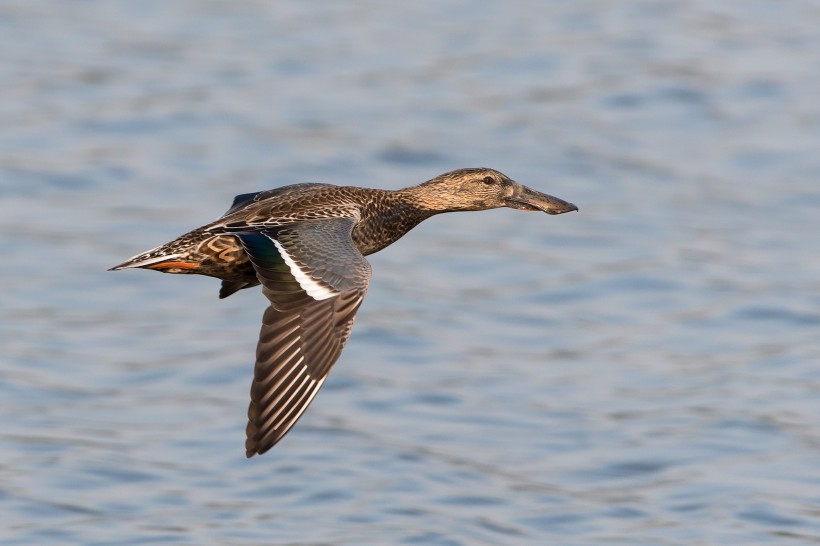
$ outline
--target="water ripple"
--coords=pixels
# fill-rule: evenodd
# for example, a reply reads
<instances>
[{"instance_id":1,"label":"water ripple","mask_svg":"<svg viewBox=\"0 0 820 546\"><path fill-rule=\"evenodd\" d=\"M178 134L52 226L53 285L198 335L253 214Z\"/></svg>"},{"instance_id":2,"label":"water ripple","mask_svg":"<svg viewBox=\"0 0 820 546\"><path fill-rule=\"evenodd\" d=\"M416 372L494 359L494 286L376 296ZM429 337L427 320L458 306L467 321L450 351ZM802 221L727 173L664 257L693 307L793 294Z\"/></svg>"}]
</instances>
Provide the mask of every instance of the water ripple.
<instances>
[{"instance_id":1,"label":"water ripple","mask_svg":"<svg viewBox=\"0 0 820 546\"><path fill-rule=\"evenodd\" d=\"M818 58L818 11L806 2L647 3L531 2L523 9L500 3L425 1L405 4L140 2L135 0L73 3L36 0L0 4L0 80L0 246L4 295L0 304L0 499L2 544L477 544L647 545L820 543L817 485L820 269L817 180ZM263 457L245 460L243 445L247 400L263 298L250 290L220 302L215 280L136 271L111 274L107 267L220 215L236 194L307 180L398 189L459 166L495 166L523 183L577 202L581 213L556 217L503 210L433 217L389 249L372 256L374 278L347 349L314 404L285 441Z\"/></svg>"}]
</instances>

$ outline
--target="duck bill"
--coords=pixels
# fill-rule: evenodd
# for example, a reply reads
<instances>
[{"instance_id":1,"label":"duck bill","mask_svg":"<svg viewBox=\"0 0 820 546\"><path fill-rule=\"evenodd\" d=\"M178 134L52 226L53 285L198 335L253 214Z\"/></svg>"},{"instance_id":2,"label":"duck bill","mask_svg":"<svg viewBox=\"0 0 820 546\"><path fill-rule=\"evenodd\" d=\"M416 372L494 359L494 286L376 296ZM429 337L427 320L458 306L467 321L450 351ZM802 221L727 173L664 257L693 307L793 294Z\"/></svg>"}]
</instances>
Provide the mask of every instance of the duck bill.
<instances>
[{"instance_id":1,"label":"duck bill","mask_svg":"<svg viewBox=\"0 0 820 546\"><path fill-rule=\"evenodd\" d=\"M515 209L533 211L541 211L552 215L556 215L579 210L577 206L571 203L550 195L544 194L523 186L518 186L513 195L506 199L506 206Z\"/></svg>"}]
</instances>

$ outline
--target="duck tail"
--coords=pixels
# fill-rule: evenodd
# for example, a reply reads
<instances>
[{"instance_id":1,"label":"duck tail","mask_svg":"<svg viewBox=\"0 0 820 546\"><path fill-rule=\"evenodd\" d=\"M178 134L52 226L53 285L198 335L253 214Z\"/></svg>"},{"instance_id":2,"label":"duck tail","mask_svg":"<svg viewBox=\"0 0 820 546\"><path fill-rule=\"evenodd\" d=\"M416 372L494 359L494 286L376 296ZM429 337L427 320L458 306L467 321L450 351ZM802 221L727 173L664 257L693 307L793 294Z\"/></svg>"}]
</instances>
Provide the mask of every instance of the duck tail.
<instances>
[{"instance_id":1,"label":"duck tail","mask_svg":"<svg viewBox=\"0 0 820 546\"><path fill-rule=\"evenodd\" d=\"M172 273L184 273L193 272L200 267L199 262L192 260L188 253L182 252L178 252L179 248L169 248L170 244L166 244L137 255L116 266L109 269L109 271L113 271L130 268L137 268L152 269Z\"/></svg>"}]
</instances>

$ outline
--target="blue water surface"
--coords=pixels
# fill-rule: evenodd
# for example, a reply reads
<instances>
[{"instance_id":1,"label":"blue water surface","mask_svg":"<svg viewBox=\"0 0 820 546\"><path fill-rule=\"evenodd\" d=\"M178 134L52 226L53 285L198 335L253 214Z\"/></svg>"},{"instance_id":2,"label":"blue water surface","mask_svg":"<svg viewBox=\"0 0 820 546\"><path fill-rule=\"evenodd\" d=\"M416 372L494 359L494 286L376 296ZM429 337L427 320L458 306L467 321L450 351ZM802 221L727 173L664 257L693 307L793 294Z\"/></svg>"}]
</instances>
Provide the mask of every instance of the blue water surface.
<instances>
[{"instance_id":1,"label":"blue water surface","mask_svg":"<svg viewBox=\"0 0 820 546\"><path fill-rule=\"evenodd\" d=\"M564 2L451 0L398 3L12 0L0 3L0 317L0 543L11 545L273 544L578 545L820 544L820 101L820 12L812 1ZM432 218L393 246L371 257L374 277L348 346L312 407L286 439L262 457L244 458L244 426L255 344L265 300L255 289L218 301L215 279L105 269L221 215L235 195L307 180L397 189L464 166L491 166L532 187L577 203L581 212L557 217L505 209Z\"/></svg>"}]
</instances>

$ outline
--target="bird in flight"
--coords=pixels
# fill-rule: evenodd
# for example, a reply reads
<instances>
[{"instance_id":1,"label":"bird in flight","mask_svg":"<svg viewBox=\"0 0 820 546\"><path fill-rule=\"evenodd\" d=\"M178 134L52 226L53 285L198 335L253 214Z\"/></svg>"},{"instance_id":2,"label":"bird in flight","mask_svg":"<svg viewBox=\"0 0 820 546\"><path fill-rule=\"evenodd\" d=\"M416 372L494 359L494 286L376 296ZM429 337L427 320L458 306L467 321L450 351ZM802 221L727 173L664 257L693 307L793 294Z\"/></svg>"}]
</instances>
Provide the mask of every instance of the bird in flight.
<instances>
[{"instance_id":1,"label":"bird in flight","mask_svg":"<svg viewBox=\"0 0 820 546\"><path fill-rule=\"evenodd\" d=\"M445 173L421 184L396 191L314 183L296 184L260 192L237 195L228 211L217 220L115 266L111 270L131 268L151 269L167 273L208 275L222 280L220 298L259 284L270 303L263 316L258 344L246 433L246 457L267 452L293 427L320 389L348 339L356 313L368 288L372 268L365 257L392 244L423 220L444 212L484 210L503 207L527 211L540 211L554 215L579 210L574 204L523 186L498 171L487 168L465 168Z\"/></svg>"}]
</instances>

